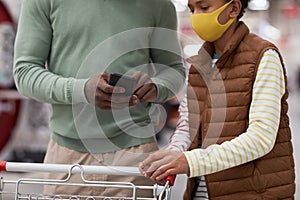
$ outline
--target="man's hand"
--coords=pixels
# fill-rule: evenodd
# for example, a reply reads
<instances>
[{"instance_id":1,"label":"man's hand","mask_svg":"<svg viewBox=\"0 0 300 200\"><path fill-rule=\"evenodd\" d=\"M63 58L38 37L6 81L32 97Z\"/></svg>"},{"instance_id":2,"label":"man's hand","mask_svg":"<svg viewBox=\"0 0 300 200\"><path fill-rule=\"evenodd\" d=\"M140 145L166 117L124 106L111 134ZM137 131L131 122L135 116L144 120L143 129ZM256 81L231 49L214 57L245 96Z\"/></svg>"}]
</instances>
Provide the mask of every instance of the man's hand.
<instances>
[{"instance_id":1,"label":"man's hand","mask_svg":"<svg viewBox=\"0 0 300 200\"><path fill-rule=\"evenodd\" d=\"M125 91L125 89L121 87L115 87L108 84L110 76L108 73L104 72L99 75L90 78L87 82L84 89L86 97L89 103L90 103L102 109L107 109L105 110L114 109L122 109L126 107L135 105L137 102L137 97L136 95L128 96L124 95Z\"/></svg>"},{"instance_id":2,"label":"man's hand","mask_svg":"<svg viewBox=\"0 0 300 200\"><path fill-rule=\"evenodd\" d=\"M165 150L161 151L158 151L148 156L149 157L139 164L139 169L144 176L153 180L157 182L161 183L170 175L183 174L187 174L189 177L189 166L184 154L182 152L178 152L169 150Z\"/></svg>"},{"instance_id":3,"label":"man's hand","mask_svg":"<svg viewBox=\"0 0 300 200\"><path fill-rule=\"evenodd\" d=\"M156 99L157 95L157 89L154 83L153 83L148 75L141 72L137 72L134 75L135 80L136 78L136 88L134 92L134 93L140 100L141 103L148 102L152 102Z\"/></svg>"}]
</instances>

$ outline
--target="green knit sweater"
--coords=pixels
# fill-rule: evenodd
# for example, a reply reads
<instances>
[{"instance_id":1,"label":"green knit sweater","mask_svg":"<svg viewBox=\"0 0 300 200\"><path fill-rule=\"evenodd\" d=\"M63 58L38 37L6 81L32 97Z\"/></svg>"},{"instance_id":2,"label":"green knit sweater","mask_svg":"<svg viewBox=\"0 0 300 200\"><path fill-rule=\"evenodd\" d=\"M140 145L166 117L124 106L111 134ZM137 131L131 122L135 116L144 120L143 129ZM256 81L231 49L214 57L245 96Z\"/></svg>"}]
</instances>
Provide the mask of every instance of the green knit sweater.
<instances>
[{"instance_id":1,"label":"green knit sweater","mask_svg":"<svg viewBox=\"0 0 300 200\"><path fill-rule=\"evenodd\" d=\"M171 2L167 0L24 0L22 7L15 46L14 73L15 82L20 93L40 101L51 103L53 111L50 121L50 128L53 133L52 138L61 145L78 151L98 153L110 152L154 141L157 124L162 121L159 117L162 111L152 103L140 103L127 109L109 111L96 108L87 103L84 92L84 86L89 77L96 75L104 71L111 73L116 72L130 75L137 71L142 71L148 73L158 88L157 102L165 101L173 96L180 88L184 82L184 68L181 62L180 48L178 43L176 31L177 24L175 11Z\"/></svg>"}]
</instances>

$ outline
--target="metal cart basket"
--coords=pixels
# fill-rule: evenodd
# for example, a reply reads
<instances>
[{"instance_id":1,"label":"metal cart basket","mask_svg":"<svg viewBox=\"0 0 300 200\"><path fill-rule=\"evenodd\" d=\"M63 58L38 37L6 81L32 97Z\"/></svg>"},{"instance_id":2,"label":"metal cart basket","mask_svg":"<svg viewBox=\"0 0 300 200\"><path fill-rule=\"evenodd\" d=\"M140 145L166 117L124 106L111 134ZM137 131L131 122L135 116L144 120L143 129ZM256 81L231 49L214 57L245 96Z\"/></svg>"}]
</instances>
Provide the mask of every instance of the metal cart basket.
<instances>
[{"instance_id":1,"label":"metal cart basket","mask_svg":"<svg viewBox=\"0 0 300 200\"><path fill-rule=\"evenodd\" d=\"M152 186L135 185L129 182L119 182L97 181L93 181L85 179L85 174L98 174L107 175L130 176L142 176L137 167L107 166L94 166L73 164L75 165L55 164L29 163L24 163L0 161L0 171L5 172L37 172L60 173L67 173L68 175L66 179L62 180L58 180L27 178L20 178L16 180L7 180L1 176L0 183L0 200L78 200L112 200L116 199L129 200L143 200L152 199L166 200L170 199L171 191L171 187L173 186L175 178L174 176L169 176L164 187L156 184ZM121 197L105 196L90 196L79 194L47 194L32 192L32 188L38 185L38 186L53 185L61 185L73 187L82 187L109 188L107 187L116 188L126 188L132 190L132 196ZM153 198L146 198L138 197L136 191L137 189L142 190L153 190ZM80 174L81 182L69 182L70 179L73 174ZM13 186L13 191L6 189Z\"/></svg>"}]
</instances>

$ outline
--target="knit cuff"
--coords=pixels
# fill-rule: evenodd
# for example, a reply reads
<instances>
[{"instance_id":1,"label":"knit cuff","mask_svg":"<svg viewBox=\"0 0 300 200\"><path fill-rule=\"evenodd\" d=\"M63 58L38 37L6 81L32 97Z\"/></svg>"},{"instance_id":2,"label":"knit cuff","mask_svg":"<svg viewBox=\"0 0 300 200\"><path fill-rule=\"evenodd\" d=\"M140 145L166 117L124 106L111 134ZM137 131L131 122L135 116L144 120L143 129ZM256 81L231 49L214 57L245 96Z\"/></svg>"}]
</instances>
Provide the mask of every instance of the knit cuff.
<instances>
[{"instance_id":1,"label":"knit cuff","mask_svg":"<svg viewBox=\"0 0 300 200\"><path fill-rule=\"evenodd\" d=\"M73 104L80 103L88 103L87 98L86 98L84 90L86 82L89 80L87 79L75 79L73 85L72 104L73 102Z\"/></svg>"}]
</instances>

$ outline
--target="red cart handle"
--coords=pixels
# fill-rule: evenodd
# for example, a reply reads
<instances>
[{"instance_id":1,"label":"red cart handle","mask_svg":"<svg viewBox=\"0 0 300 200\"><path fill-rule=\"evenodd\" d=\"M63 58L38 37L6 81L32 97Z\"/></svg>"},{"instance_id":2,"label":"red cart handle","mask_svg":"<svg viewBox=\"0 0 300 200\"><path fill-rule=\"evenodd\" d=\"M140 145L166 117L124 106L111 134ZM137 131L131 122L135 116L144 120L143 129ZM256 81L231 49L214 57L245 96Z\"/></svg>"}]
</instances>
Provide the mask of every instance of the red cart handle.
<instances>
[{"instance_id":1,"label":"red cart handle","mask_svg":"<svg viewBox=\"0 0 300 200\"><path fill-rule=\"evenodd\" d=\"M177 175L169 175L166 179L169 183L170 186L173 186L175 182L176 176Z\"/></svg>"},{"instance_id":2,"label":"red cart handle","mask_svg":"<svg viewBox=\"0 0 300 200\"><path fill-rule=\"evenodd\" d=\"M4 161L1 161L0 159L0 171L6 171L6 163L8 162Z\"/></svg>"}]
</instances>

